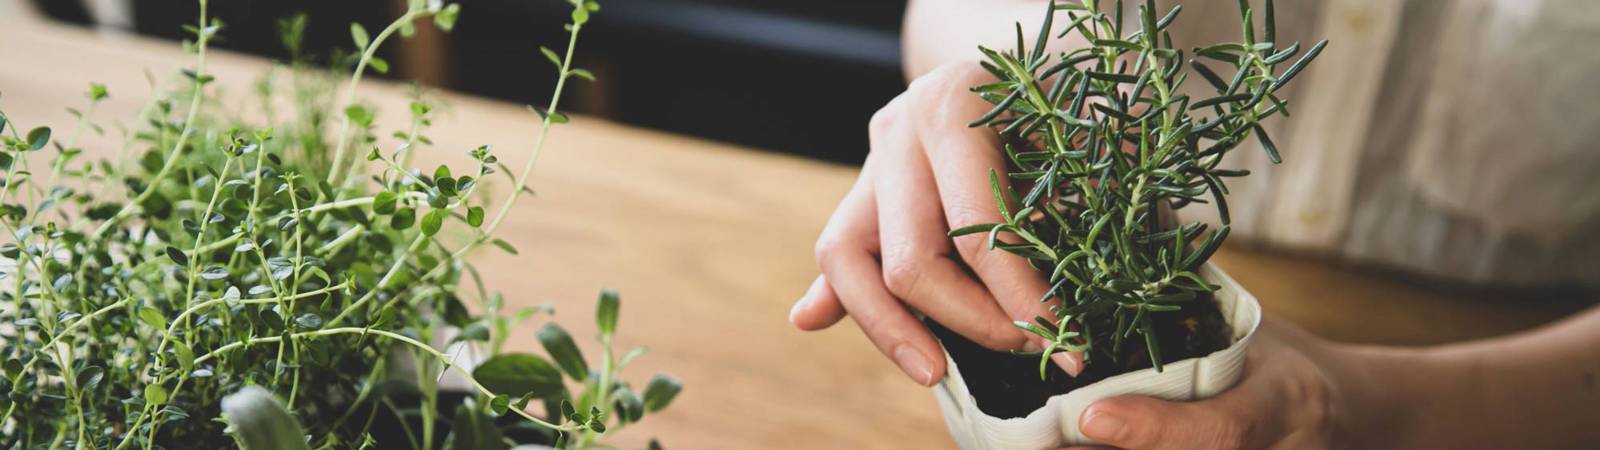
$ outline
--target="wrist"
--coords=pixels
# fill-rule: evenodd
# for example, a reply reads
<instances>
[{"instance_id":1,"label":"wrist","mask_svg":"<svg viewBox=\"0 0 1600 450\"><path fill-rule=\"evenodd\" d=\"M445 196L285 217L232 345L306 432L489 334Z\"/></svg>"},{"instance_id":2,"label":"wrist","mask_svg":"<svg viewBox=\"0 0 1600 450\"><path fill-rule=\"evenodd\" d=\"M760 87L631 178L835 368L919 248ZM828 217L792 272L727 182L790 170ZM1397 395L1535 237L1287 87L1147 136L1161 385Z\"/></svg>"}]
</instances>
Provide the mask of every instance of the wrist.
<instances>
[{"instance_id":1,"label":"wrist","mask_svg":"<svg viewBox=\"0 0 1600 450\"><path fill-rule=\"evenodd\" d=\"M1427 429L1428 419L1456 408L1442 404L1450 397L1438 394L1460 390L1443 384L1461 381L1448 359L1429 349L1337 344L1329 344L1325 351L1327 355L1323 369L1328 375L1333 398L1330 415L1334 448L1393 449L1413 448L1434 433Z\"/></svg>"}]
</instances>

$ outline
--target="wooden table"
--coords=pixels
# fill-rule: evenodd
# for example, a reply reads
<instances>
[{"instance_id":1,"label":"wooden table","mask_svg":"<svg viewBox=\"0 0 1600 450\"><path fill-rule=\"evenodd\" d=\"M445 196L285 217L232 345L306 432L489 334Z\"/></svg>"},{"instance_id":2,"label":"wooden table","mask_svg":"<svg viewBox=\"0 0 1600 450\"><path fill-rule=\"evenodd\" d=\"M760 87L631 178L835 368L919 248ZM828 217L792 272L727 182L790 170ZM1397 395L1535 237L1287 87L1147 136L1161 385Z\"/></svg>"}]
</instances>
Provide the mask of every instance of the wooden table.
<instances>
[{"instance_id":1,"label":"wooden table","mask_svg":"<svg viewBox=\"0 0 1600 450\"><path fill-rule=\"evenodd\" d=\"M591 304L600 287L616 287L624 294L620 344L651 347L626 378L642 384L654 370L668 371L685 379L688 386L673 408L613 437L615 442L634 448L656 435L670 449L921 449L952 448L930 392L908 381L849 324L812 335L794 331L785 320L790 305L815 275L811 244L857 170L579 117L556 131L532 185L540 194L525 200L500 233L523 251L520 257L492 251L475 256L490 285L518 304L555 303L559 319L579 336L593 335ZM1583 302L1506 301L1503 294L1451 291L1302 258L1226 248L1217 262L1262 299L1268 310L1334 339L1410 344L1452 341L1528 328L1582 307ZM143 71L166 76L189 62L174 43L70 29L7 13L0 22L0 105L25 127L47 124L66 131L74 121L63 108L82 105L90 81L107 83L112 98L97 114L107 125L130 121L149 94ZM521 106L455 94L441 94L452 106L431 133L438 145L420 162L466 165L465 150L488 143L513 167L519 167L534 137L536 117ZM215 51L210 62L231 105L247 95L249 83L270 67L265 60ZM381 130L397 128L405 118L404 87L370 82L361 95L379 106ZM84 140L91 154L106 155L118 142L114 132ZM510 341L517 350L537 349L530 327Z\"/></svg>"}]
</instances>

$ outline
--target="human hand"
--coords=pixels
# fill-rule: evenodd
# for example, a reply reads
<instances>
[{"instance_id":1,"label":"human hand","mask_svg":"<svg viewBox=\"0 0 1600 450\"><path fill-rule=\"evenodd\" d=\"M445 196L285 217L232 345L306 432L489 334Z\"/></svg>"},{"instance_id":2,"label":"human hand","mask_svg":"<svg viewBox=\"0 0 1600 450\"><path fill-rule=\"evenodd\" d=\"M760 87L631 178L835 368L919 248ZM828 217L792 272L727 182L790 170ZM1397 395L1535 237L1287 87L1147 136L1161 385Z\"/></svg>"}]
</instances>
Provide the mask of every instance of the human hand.
<instances>
[{"instance_id":1,"label":"human hand","mask_svg":"<svg viewBox=\"0 0 1600 450\"><path fill-rule=\"evenodd\" d=\"M1172 402L1137 396L1114 397L1093 403L1080 418L1080 428L1087 436L1105 444L1133 450L1188 449L1298 449L1370 448L1350 440L1360 434L1350 432L1361 424L1374 422L1386 408L1374 407L1373 393L1370 373L1384 362L1373 354L1327 342L1293 326L1270 318L1263 320L1248 351L1244 376L1238 385L1212 399L1190 402Z\"/></svg>"},{"instance_id":2,"label":"human hand","mask_svg":"<svg viewBox=\"0 0 1600 450\"><path fill-rule=\"evenodd\" d=\"M1043 341L1016 328L1012 322L1055 317L1040 299L1049 288L1042 276L1021 257L987 248L985 234L948 238L949 230L975 224L1002 222L989 182L991 170L1004 174L1006 167L993 131L967 125L993 107L967 89L994 79L975 64L963 62L943 66L915 80L908 89L875 114L870 123L871 151L856 184L842 201L817 242L816 257L822 273L792 309L790 321L805 331L827 328L849 314L878 349L918 383L932 386L946 371L942 350L931 333L910 311L911 307L986 348L997 350L1040 350ZM1055 358L1071 375L1081 371L1081 357L1060 352Z\"/></svg>"}]
</instances>

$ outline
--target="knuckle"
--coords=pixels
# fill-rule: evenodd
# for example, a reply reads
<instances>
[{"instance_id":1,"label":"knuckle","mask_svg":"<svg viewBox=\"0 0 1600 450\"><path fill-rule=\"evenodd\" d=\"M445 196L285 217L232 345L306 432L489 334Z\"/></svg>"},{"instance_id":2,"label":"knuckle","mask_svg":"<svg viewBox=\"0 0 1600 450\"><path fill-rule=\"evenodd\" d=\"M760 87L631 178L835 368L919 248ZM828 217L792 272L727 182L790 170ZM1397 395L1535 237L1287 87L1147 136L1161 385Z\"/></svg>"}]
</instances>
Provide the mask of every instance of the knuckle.
<instances>
[{"instance_id":1,"label":"knuckle","mask_svg":"<svg viewBox=\"0 0 1600 450\"><path fill-rule=\"evenodd\" d=\"M973 267L977 267L976 262L988 253L988 233L979 233L959 237L954 239L953 244L960 255ZM946 205L946 213L949 223L953 224L956 228L986 223L994 222L986 212L982 212L970 206L964 206L964 202L951 202Z\"/></svg>"},{"instance_id":2,"label":"knuckle","mask_svg":"<svg viewBox=\"0 0 1600 450\"><path fill-rule=\"evenodd\" d=\"M945 214L949 222L958 226L965 226L983 223L993 223L998 221L998 213L993 206L987 207L977 206L984 203L985 198L979 196L980 194L985 196L989 195L988 190L977 193L951 193L945 204Z\"/></svg>"},{"instance_id":3,"label":"knuckle","mask_svg":"<svg viewBox=\"0 0 1600 450\"><path fill-rule=\"evenodd\" d=\"M972 112L972 108L984 108L975 96L965 95L969 87L985 82L984 76L992 78L986 71L976 69L965 64L954 64L942 66L913 81L908 89L914 101L912 109L920 113L914 116L919 122L919 126L948 126L953 123L965 123L972 118L964 116Z\"/></svg>"},{"instance_id":4,"label":"knuckle","mask_svg":"<svg viewBox=\"0 0 1600 450\"><path fill-rule=\"evenodd\" d=\"M903 298L911 296L918 286L922 277L923 269L926 263L918 259L903 257L891 259L886 256L890 253L886 253L883 277L886 286L891 293Z\"/></svg>"},{"instance_id":5,"label":"knuckle","mask_svg":"<svg viewBox=\"0 0 1600 450\"><path fill-rule=\"evenodd\" d=\"M936 256L920 246L909 242L899 242L887 245L882 249L883 269L883 274L885 285L891 293L903 298L913 295L920 284L926 270Z\"/></svg>"},{"instance_id":6,"label":"knuckle","mask_svg":"<svg viewBox=\"0 0 1600 450\"><path fill-rule=\"evenodd\" d=\"M944 65L934 69L915 79L908 85L907 91L912 93L919 94L926 93L932 90L936 87L948 84L952 75L958 69L952 65Z\"/></svg>"},{"instance_id":7,"label":"knuckle","mask_svg":"<svg viewBox=\"0 0 1600 450\"><path fill-rule=\"evenodd\" d=\"M819 267L825 272L848 250L849 246L846 240L834 235L825 235L817 241L814 250L814 255Z\"/></svg>"},{"instance_id":8,"label":"knuckle","mask_svg":"<svg viewBox=\"0 0 1600 450\"><path fill-rule=\"evenodd\" d=\"M869 134L873 136L879 136L889 132L901 115L899 105L902 100L898 97L887 105L875 112L870 119L868 125Z\"/></svg>"},{"instance_id":9,"label":"knuckle","mask_svg":"<svg viewBox=\"0 0 1600 450\"><path fill-rule=\"evenodd\" d=\"M989 267L995 263L995 259L999 254L990 250L987 239L987 235L974 235L962 242L957 242L957 247L970 268L980 274L987 272Z\"/></svg>"},{"instance_id":10,"label":"knuckle","mask_svg":"<svg viewBox=\"0 0 1600 450\"><path fill-rule=\"evenodd\" d=\"M1329 386L1321 382L1306 382L1299 385L1293 395L1299 405L1303 405L1300 421L1303 429L1314 430L1321 432L1332 430L1334 418L1332 400L1332 393Z\"/></svg>"}]
</instances>

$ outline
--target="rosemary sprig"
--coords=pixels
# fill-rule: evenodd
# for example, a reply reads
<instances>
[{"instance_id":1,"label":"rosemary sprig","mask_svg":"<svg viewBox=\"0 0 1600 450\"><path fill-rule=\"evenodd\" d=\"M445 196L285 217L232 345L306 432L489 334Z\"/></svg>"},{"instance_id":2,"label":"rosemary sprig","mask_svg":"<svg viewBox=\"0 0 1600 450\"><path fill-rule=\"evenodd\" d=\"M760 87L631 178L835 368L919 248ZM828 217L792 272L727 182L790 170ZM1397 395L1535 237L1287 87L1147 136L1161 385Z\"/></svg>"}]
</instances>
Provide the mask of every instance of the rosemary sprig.
<instances>
[{"instance_id":1,"label":"rosemary sprig","mask_svg":"<svg viewBox=\"0 0 1600 450\"><path fill-rule=\"evenodd\" d=\"M995 107L972 124L1000 131L1012 166L1006 175L1028 187L1022 194L992 182L1005 221L959 228L951 236L988 232L991 247L1020 255L1049 276L1052 287L1043 300L1060 298L1053 321L1020 322L1016 325L1051 342L1040 365L1042 377L1048 354L1062 350L1115 355L1126 339L1140 335L1152 365L1160 371L1164 363L1152 329L1152 315L1174 311L1216 289L1195 272L1221 245L1231 229L1225 179L1248 175L1248 171L1220 168L1225 155L1248 139L1255 137L1275 164L1281 153L1259 122L1287 112L1287 102L1278 95L1327 45L1323 40L1302 53L1299 43L1279 46L1272 0L1265 1L1264 25L1258 35L1251 1L1239 0L1242 40L1194 49L1191 57L1172 45L1170 28L1182 12L1181 5L1159 14L1152 0L1139 5L1137 23L1124 23L1122 0L1105 10L1103 1L1083 0L1077 3L1051 3L1033 48L1026 46L1019 23L1015 52L979 48L986 59L980 64L999 80L971 89ZM1220 228L1209 233L1204 223L1169 224L1162 220L1162 207L1176 209L1197 203L1214 203L1220 214ZM1047 48L1061 14L1067 19L1057 38L1076 35L1089 45L1053 54ZM1195 74L1216 93L1196 100L1180 91ZM1115 324L1111 342L1097 342L1089 327L1105 323ZM1019 236L1020 244L1000 240L1001 234ZM1014 213L1005 208L1007 201L1018 202Z\"/></svg>"}]
</instances>

